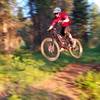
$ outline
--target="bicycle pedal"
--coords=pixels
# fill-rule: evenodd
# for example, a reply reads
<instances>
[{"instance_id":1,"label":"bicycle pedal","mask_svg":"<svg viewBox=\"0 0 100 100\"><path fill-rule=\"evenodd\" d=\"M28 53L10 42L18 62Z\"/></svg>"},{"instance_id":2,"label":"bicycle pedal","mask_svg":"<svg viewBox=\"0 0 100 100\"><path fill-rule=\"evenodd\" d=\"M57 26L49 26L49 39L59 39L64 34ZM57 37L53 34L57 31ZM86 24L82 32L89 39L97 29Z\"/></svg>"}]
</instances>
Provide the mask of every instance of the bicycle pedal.
<instances>
[{"instance_id":1,"label":"bicycle pedal","mask_svg":"<svg viewBox=\"0 0 100 100\"><path fill-rule=\"evenodd\" d=\"M60 51L61 52L65 50L64 48L61 48Z\"/></svg>"}]
</instances>

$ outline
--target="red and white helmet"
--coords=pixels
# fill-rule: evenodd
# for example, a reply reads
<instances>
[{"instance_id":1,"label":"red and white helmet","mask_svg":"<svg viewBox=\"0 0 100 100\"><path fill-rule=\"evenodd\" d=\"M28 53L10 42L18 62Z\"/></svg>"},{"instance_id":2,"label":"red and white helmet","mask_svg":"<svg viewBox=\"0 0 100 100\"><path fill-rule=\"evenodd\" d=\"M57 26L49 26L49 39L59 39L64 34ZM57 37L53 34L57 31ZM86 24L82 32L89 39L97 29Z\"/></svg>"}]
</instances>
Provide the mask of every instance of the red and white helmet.
<instances>
[{"instance_id":1,"label":"red and white helmet","mask_svg":"<svg viewBox=\"0 0 100 100\"><path fill-rule=\"evenodd\" d=\"M53 13L60 13L61 12L61 8L60 7L56 7L53 11Z\"/></svg>"}]
</instances>

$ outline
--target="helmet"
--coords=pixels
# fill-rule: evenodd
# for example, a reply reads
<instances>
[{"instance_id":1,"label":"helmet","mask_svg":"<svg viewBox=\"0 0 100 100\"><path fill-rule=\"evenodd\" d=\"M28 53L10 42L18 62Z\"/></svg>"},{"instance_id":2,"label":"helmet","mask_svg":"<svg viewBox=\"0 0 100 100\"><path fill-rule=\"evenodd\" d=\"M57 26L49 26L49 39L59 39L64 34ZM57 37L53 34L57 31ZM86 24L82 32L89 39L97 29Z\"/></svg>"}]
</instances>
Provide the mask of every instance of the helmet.
<instances>
[{"instance_id":1,"label":"helmet","mask_svg":"<svg viewBox=\"0 0 100 100\"><path fill-rule=\"evenodd\" d=\"M56 7L53 11L53 13L60 13L61 12L61 8L60 7Z\"/></svg>"}]
</instances>

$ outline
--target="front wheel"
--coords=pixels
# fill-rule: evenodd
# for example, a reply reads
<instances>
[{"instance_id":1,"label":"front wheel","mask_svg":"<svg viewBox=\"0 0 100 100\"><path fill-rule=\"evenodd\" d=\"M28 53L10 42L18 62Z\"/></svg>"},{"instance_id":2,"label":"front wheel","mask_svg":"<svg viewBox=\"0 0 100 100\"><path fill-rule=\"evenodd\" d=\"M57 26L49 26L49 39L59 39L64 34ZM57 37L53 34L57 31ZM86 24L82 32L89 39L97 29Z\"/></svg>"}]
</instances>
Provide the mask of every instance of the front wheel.
<instances>
[{"instance_id":1,"label":"front wheel","mask_svg":"<svg viewBox=\"0 0 100 100\"><path fill-rule=\"evenodd\" d=\"M60 49L58 43L57 44L56 40L54 40L51 38L46 38L42 41L41 46L41 52L44 57L50 61L54 61L57 60L60 54Z\"/></svg>"},{"instance_id":2,"label":"front wheel","mask_svg":"<svg viewBox=\"0 0 100 100\"><path fill-rule=\"evenodd\" d=\"M75 47L74 48L72 47L69 48L69 51L72 56L76 58L80 58L83 52L83 49L81 44L79 40L75 39L74 38L75 43Z\"/></svg>"}]
</instances>

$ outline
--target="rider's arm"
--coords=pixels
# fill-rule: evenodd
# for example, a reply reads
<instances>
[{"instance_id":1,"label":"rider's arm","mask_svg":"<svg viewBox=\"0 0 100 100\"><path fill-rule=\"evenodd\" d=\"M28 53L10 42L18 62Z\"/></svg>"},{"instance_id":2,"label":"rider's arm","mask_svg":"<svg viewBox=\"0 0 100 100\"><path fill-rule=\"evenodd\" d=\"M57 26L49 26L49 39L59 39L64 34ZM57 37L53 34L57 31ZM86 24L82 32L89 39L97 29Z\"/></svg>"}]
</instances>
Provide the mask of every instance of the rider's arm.
<instances>
[{"instance_id":1,"label":"rider's arm","mask_svg":"<svg viewBox=\"0 0 100 100\"><path fill-rule=\"evenodd\" d=\"M62 21L64 22L69 22L70 21L68 16L65 16L65 20Z\"/></svg>"},{"instance_id":2,"label":"rider's arm","mask_svg":"<svg viewBox=\"0 0 100 100\"><path fill-rule=\"evenodd\" d=\"M69 17L67 13L63 13L62 16L64 20L63 21L63 22L68 23L70 21Z\"/></svg>"},{"instance_id":3,"label":"rider's arm","mask_svg":"<svg viewBox=\"0 0 100 100\"><path fill-rule=\"evenodd\" d=\"M53 28L55 25L59 20L60 19L54 19L51 23L50 28L49 26L48 30L49 32L52 28L53 30Z\"/></svg>"},{"instance_id":4,"label":"rider's arm","mask_svg":"<svg viewBox=\"0 0 100 100\"><path fill-rule=\"evenodd\" d=\"M70 19L67 13L63 12L61 16L63 20L62 21L62 26L68 26L72 23L70 23Z\"/></svg>"}]
</instances>

